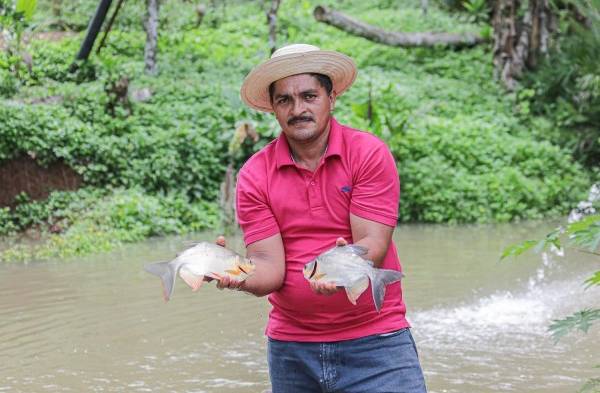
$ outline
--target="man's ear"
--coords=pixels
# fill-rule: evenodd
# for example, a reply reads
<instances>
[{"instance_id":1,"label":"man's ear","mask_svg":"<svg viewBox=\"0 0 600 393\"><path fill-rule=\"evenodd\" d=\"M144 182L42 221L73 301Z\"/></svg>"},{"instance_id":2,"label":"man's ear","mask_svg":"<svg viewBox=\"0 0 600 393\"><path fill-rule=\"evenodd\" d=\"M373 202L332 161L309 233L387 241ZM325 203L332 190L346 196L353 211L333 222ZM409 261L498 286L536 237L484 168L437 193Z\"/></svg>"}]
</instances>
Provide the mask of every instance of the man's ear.
<instances>
[{"instance_id":1,"label":"man's ear","mask_svg":"<svg viewBox=\"0 0 600 393\"><path fill-rule=\"evenodd\" d=\"M333 90L329 96L330 104L330 111L333 111L335 107L337 93L334 91Z\"/></svg>"}]
</instances>

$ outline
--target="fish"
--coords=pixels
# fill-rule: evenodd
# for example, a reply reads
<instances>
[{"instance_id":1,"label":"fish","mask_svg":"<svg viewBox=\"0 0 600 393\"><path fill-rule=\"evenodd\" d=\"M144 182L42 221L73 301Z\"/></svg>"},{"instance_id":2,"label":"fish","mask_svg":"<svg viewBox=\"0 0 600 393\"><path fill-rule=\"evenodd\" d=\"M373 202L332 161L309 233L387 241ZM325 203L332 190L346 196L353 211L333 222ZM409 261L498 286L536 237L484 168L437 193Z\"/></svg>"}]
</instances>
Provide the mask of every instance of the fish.
<instances>
[{"instance_id":1,"label":"fish","mask_svg":"<svg viewBox=\"0 0 600 393\"><path fill-rule=\"evenodd\" d=\"M386 286L400 280L404 275L399 271L387 269L376 268L372 261L362 258L369 251L365 246L353 245L336 246L321 254L314 260L305 264L303 274L306 280L317 282L333 282L339 287L343 287L350 302L355 305L359 297L371 283L373 300L378 313L382 309Z\"/></svg>"},{"instance_id":2,"label":"fish","mask_svg":"<svg viewBox=\"0 0 600 393\"><path fill-rule=\"evenodd\" d=\"M255 265L250 259L243 257L228 249L213 243L205 242L200 242L178 254L175 259L170 261L153 263L144 266L144 270L161 278L164 300L168 301L172 297L177 273L181 278L195 292L200 288L203 282L228 276L239 281L243 281L254 273Z\"/></svg>"}]
</instances>

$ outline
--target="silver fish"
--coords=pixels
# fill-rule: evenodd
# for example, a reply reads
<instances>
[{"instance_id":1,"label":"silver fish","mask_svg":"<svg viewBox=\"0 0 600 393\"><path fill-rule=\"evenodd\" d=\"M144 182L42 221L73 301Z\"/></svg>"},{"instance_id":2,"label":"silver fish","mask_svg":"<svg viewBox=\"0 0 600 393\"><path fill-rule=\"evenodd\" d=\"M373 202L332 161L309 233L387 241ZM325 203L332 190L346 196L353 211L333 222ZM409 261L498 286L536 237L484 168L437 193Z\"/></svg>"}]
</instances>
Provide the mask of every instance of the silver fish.
<instances>
[{"instance_id":1,"label":"silver fish","mask_svg":"<svg viewBox=\"0 0 600 393\"><path fill-rule=\"evenodd\" d=\"M220 279L226 275L242 282L255 271L255 264L251 261L226 248L213 243L205 242L200 242L177 255L172 261L148 264L144 266L144 270L161 278L165 301L169 300L172 295L177 274L195 291L199 289L204 281L212 279Z\"/></svg>"},{"instance_id":2,"label":"silver fish","mask_svg":"<svg viewBox=\"0 0 600 393\"><path fill-rule=\"evenodd\" d=\"M376 309L379 313L383 303L386 285L400 280L404 275L400 272L394 270L375 268L372 261L361 258L368 253L367 248L356 245L348 245L344 246L337 246L321 254L313 261L306 264L303 270L304 277L309 281L333 282L339 287L344 287L349 301L355 305L358 298L367 288L370 280L372 288L372 294Z\"/></svg>"}]
</instances>

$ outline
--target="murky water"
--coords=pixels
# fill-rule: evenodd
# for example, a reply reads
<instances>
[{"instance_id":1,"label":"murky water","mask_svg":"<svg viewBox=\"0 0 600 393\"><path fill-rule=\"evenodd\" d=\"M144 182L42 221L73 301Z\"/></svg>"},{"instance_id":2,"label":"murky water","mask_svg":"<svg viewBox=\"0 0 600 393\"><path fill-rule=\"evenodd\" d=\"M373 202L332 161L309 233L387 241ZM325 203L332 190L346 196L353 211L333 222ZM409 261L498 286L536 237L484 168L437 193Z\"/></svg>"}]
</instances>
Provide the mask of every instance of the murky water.
<instances>
[{"instance_id":1,"label":"murky water","mask_svg":"<svg viewBox=\"0 0 600 393\"><path fill-rule=\"evenodd\" d=\"M0 265L0 392L261 392L269 387L263 331L269 306L265 298L256 298L235 292L218 291L211 283L194 294L178 280L172 301L164 304L158 279L142 271L144 262L169 259L190 239L168 237L126 247L116 252L78 260L20 265ZM454 227L434 226L401 226L396 232L395 239L407 276L404 281L405 296L430 392L574 392L587 379L599 373L593 366L600 363L600 330L596 325L586 334L572 334L555 345L545 330L550 322L581 308L598 306L599 292L596 288L584 291L582 281L598 267L598 262L588 255L572 252L563 257L531 255L499 264L498 258L504 246L525 238L539 238L553 227L549 224ZM215 235L202 233L193 239L212 240ZM240 239L229 239L233 248L241 249Z\"/></svg>"}]
</instances>

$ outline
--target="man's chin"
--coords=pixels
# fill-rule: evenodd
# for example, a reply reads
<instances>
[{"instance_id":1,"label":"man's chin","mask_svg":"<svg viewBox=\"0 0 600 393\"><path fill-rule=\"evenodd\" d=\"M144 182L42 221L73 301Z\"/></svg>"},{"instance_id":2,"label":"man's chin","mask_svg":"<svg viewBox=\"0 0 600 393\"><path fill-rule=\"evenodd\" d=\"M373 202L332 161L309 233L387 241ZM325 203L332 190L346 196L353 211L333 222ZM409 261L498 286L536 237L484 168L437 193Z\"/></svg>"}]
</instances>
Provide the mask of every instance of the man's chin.
<instances>
[{"instance_id":1,"label":"man's chin","mask_svg":"<svg viewBox=\"0 0 600 393\"><path fill-rule=\"evenodd\" d=\"M310 132L314 132L314 123L312 122L301 122L288 126L288 130L292 132L299 132L303 133Z\"/></svg>"},{"instance_id":2,"label":"man's chin","mask_svg":"<svg viewBox=\"0 0 600 393\"><path fill-rule=\"evenodd\" d=\"M314 129L310 127L304 127L306 128L298 127L289 127L285 133L288 138L297 141L304 141L313 139L316 133Z\"/></svg>"}]
</instances>

